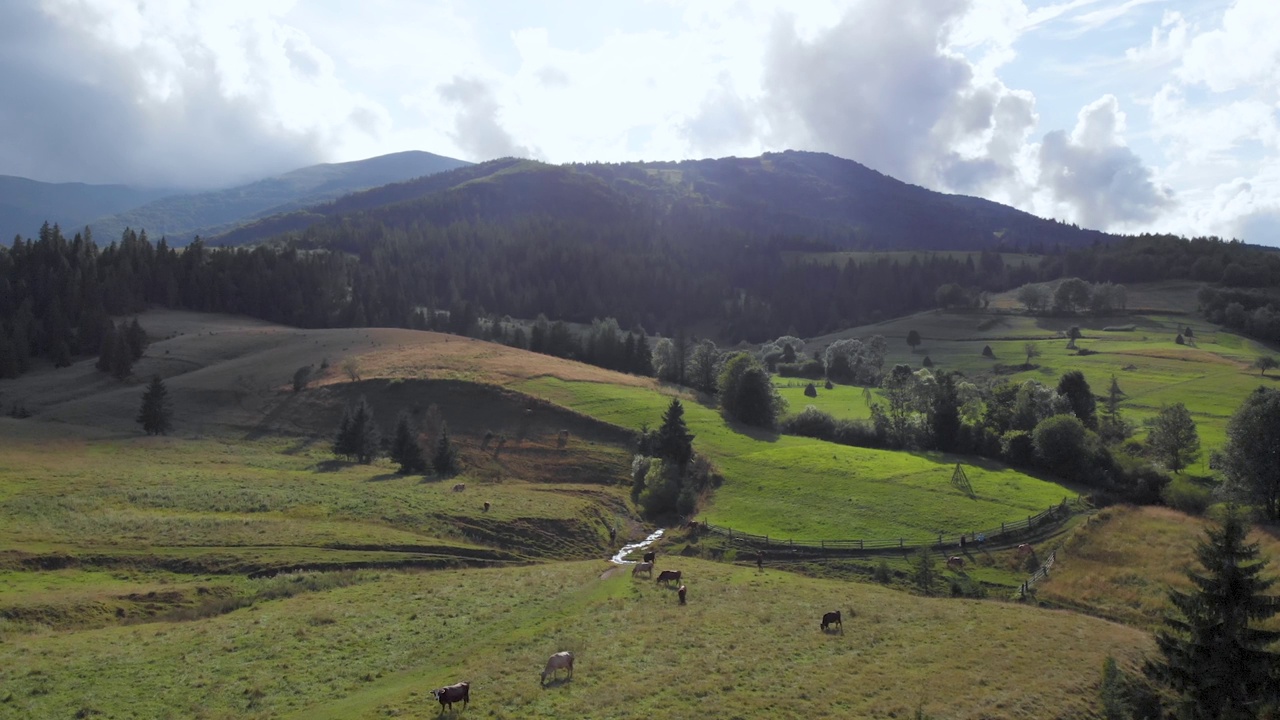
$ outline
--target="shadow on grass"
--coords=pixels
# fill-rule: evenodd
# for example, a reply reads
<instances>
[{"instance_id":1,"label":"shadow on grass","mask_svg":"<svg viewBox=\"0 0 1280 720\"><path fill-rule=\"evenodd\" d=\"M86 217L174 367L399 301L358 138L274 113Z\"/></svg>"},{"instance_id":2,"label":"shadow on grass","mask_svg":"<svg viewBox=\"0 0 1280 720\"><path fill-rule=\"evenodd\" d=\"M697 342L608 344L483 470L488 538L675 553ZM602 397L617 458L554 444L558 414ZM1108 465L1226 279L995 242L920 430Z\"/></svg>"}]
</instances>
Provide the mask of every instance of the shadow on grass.
<instances>
[{"instance_id":1,"label":"shadow on grass","mask_svg":"<svg viewBox=\"0 0 1280 720\"><path fill-rule=\"evenodd\" d=\"M338 459L332 459L319 462L315 467L315 472L335 472L344 468L349 467L356 464L350 461Z\"/></svg>"},{"instance_id":2,"label":"shadow on grass","mask_svg":"<svg viewBox=\"0 0 1280 720\"><path fill-rule=\"evenodd\" d=\"M553 678L545 682L541 686L543 690L551 689L569 685L572 681L572 677L561 677L557 678L553 677Z\"/></svg>"},{"instance_id":3,"label":"shadow on grass","mask_svg":"<svg viewBox=\"0 0 1280 720\"><path fill-rule=\"evenodd\" d=\"M380 482L408 476L393 472L388 472L386 473L382 473L371 477L365 482Z\"/></svg>"},{"instance_id":4,"label":"shadow on grass","mask_svg":"<svg viewBox=\"0 0 1280 720\"><path fill-rule=\"evenodd\" d=\"M316 443L316 438L312 437L307 437L301 438L291 447L285 449L283 453L290 456L299 454L307 450Z\"/></svg>"}]
</instances>

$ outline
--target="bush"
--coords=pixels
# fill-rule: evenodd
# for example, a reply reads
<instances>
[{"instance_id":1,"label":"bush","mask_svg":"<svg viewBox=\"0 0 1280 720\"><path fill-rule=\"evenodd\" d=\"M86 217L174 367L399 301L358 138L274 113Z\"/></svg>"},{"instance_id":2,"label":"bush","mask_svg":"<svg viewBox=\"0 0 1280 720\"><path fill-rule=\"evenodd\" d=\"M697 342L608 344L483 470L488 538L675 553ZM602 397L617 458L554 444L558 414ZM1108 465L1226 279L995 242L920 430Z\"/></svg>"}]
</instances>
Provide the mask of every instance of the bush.
<instances>
[{"instance_id":1,"label":"bush","mask_svg":"<svg viewBox=\"0 0 1280 720\"><path fill-rule=\"evenodd\" d=\"M882 558L874 570L872 576L875 581L884 584L888 584L892 578L892 574L889 566L886 560Z\"/></svg>"},{"instance_id":2,"label":"bush","mask_svg":"<svg viewBox=\"0 0 1280 720\"><path fill-rule=\"evenodd\" d=\"M781 424L781 431L790 434L830 441L835 441L837 424L833 416L809 404L801 413L785 419Z\"/></svg>"},{"instance_id":3,"label":"bush","mask_svg":"<svg viewBox=\"0 0 1280 720\"><path fill-rule=\"evenodd\" d=\"M833 390L834 386L830 379L826 379L823 387L827 390Z\"/></svg>"},{"instance_id":4,"label":"bush","mask_svg":"<svg viewBox=\"0 0 1280 720\"><path fill-rule=\"evenodd\" d=\"M1076 416L1063 414L1050 417L1040 422L1033 431L1033 440L1037 456L1050 468L1056 471L1069 470L1080 466L1088 453L1086 428Z\"/></svg>"},{"instance_id":5,"label":"bush","mask_svg":"<svg viewBox=\"0 0 1280 720\"><path fill-rule=\"evenodd\" d=\"M1031 434L1025 431L1013 430L1005 433L1000 439L1001 455L1009 464L1021 466L1028 466L1033 464L1035 460L1035 447Z\"/></svg>"},{"instance_id":6,"label":"bush","mask_svg":"<svg viewBox=\"0 0 1280 720\"><path fill-rule=\"evenodd\" d=\"M1177 477L1167 484L1160 493L1160 498L1167 506L1192 515L1202 515L1213 502L1212 492L1185 478Z\"/></svg>"},{"instance_id":7,"label":"bush","mask_svg":"<svg viewBox=\"0 0 1280 720\"><path fill-rule=\"evenodd\" d=\"M803 362L783 363L777 363L776 368L777 374L781 377L788 377L805 378L813 380L821 379L825 371L824 364L820 361L811 359Z\"/></svg>"}]
</instances>

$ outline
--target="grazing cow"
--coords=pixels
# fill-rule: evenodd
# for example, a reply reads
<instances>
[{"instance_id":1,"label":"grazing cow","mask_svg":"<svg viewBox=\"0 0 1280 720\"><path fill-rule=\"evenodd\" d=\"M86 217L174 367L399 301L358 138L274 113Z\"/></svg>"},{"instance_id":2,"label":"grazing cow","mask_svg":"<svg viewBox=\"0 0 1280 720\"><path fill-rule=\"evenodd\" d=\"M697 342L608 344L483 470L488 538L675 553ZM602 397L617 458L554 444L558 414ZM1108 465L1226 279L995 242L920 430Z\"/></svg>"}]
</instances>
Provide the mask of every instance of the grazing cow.
<instances>
[{"instance_id":1,"label":"grazing cow","mask_svg":"<svg viewBox=\"0 0 1280 720\"><path fill-rule=\"evenodd\" d=\"M686 595L687 589L685 585L681 585L677 590L679 599L679 604L683 605L686 604Z\"/></svg>"},{"instance_id":2,"label":"grazing cow","mask_svg":"<svg viewBox=\"0 0 1280 720\"><path fill-rule=\"evenodd\" d=\"M680 570L665 570L660 572L656 580L657 583L680 582L682 575Z\"/></svg>"},{"instance_id":3,"label":"grazing cow","mask_svg":"<svg viewBox=\"0 0 1280 720\"><path fill-rule=\"evenodd\" d=\"M542 673L541 680L541 684L544 684L548 676L554 677L556 672L561 669L567 670L567 679L571 679L573 672L574 657L572 653L567 651L561 651L550 656Z\"/></svg>"},{"instance_id":4,"label":"grazing cow","mask_svg":"<svg viewBox=\"0 0 1280 720\"><path fill-rule=\"evenodd\" d=\"M451 711L453 703L461 701L464 705L464 710L469 702L469 682L461 682L452 685L437 689L431 691L441 705L441 713L443 714L447 706Z\"/></svg>"},{"instance_id":5,"label":"grazing cow","mask_svg":"<svg viewBox=\"0 0 1280 720\"><path fill-rule=\"evenodd\" d=\"M485 501L483 505L483 509L484 513L489 511L491 507L491 503L489 501Z\"/></svg>"},{"instance_id":6,"label":"grazing cow","mask_svg":"<svg viewBox=\"0 0 1280 720\"><path fill-rule=\"evenodd\" d=\"M643 562L635 565L632 573L633 577L642 572L652 575L653 564L649 562Z\"/></svg>"},{"instance_id":7,"label":"grazing cow","mask_svg":"<svg viewBox=\"0 0 1280 720\"><path fill-rule=\"evenodd\" d=\"M644 562L652 564L656 562L656 551L646 551L643 556L643 560Z\"/></svg>"},{"instance_id":8,"label":"grazing cow","mask_svg":"<svg viewBox=\"0 0 1280 720\"><path fill-rule=\"evenodd\" d=\"M947 568L958 572L963 569L964 563L964 559L959 556L951 556L947 562Z\"/></svg>"},{"instance_id":9,"label":"grazing cow","mask_svg":"<svg viewBox=\"0 0 1280 720\"><path fill-rule=\"evenodd\" d=\"M1022 556L1029 555L1034 551L1031 545L1024 543L1018 546L1017 549L1018 554Z\"/></svg>"},{"instance_id":10,"label":"grazing cow","mask_svg":"<svg viewBox=\"0 0 1280 720\"><path fill-rule=\"evenodd\" d=\"M455 492L460 492L465 491L466 487L465 483L458 483L453 486L452 490Z\"/></svg>"},{"instance_id":11,"label":"grazing cow","mask_svg":"<svg viewBox=\"0 0 1280 720\"><path fill-rule=\"evenodd\" d=\"M820 626L821 630L827 631L832 624L838 627L843 633L841 612L837 610L837 611L828 612L823 615Z\"/></svg>"}]
</instances>

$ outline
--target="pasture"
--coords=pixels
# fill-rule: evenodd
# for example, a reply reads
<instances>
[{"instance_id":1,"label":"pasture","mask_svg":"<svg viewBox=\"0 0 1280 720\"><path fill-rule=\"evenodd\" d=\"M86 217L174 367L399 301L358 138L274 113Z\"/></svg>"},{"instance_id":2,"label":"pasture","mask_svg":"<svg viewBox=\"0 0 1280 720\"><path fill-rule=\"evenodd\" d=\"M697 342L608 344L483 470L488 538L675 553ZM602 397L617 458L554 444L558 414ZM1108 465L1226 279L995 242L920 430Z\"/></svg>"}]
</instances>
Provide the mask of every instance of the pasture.
<instances>
[{"instance_id":1,"label":"pasture","mask_svg":"<svg viewBox=\"0 0 1280 720\"><path fill-rule=\"evenodd\" d=\"M1226 423L1247 394L1260 384L1271 386L1280 380L1247 367L1259 356L1276 352L1265 345L1214 326L1193 315L1168 314L1179 310L1154 310L1145 314L1108 317L1031 317L1026 315L931 311L811 340L805 351L819 350L839 338L883 334L890 344L885 366L904 362L918 369L926 355L934 362L934 370L955 370L974 378L995 377L1017 383L1031 378L1053 386L1067 370L1082 370L1099 402L1099 412L1114 374L1123 393L1120 405L1122 414L1137 426L1139 440L1144 436L1143 421L1155 416L1164 405L1183 401L1196 422L1201 441L1202 457L1186 471L1199 476L1209 476L1208 453L1225 442ZM862 418L870 416L859 388L837 386L832 392L817 384L818 398L804 398L802 385L781 390L795 413L810 403L839 417ZM1130 291L1130 305L1142 300L1183 307L1188 293L1194 301L1194 289L1159 286L1146 291L1140 287ZM1026 342L1035 342L1042 355L1032 360L1032 369L1023 369ZM1065 331L1075 325L1084 333L1075 350L1068 349ZM1194 330L1194 344L1176 345L1175 336L1189 325ZM924 341L914 352L906 343L907 333L914 328ZM989 344L995 358L982 357L982 349ZM797 379L776 379L779 385L798 383ZM1133 325L1130 331L1106 330Z\"/></svg>"},{"instance_id":2,"label":"pasture","mask_svg":"<svg viewBox=\"0 0 1280 720\"><path fill-rule=\"evenodd\" d=\"M725 422L718 412L687 397L684 411L697 451L711 458L727 478L699 517L710 522L759 535L800 540L839 539L888 539L925 540L940 533L955 534L998 526L1001 522L1023 519L1076 494L1074 490L1018 472L991 461L933 453L904 453L843 446L816 440L737 428ZM569 382L549 377L518 384L519 388L603 420L629 427L658 425L670 398L652 390L591 382ZM956 462L962 463L976 494L971 498L950 483Z\"/></svg>"},{"instance_id":3,"label":"pasture","mask_svg":"<svg viewBox=\"0 0 1280 720\"><path fill-rule=\"evenodd\" d=\"M1161 626L1169 588L1191 589L1185 573L1188 568L1198 568L1192 550L1203 535L1206 521L1167 508L1118 506L1103 510L1086 525L1069 536L1049 578L1036 585L1037 596L1042 600L1067 607L1078 608L1134 626L1153 630ZM1262 558L1272 560L1265 575L1275 578L1280 570L1275 563L1280 559L1280 536L1274 527L1256 526L1249 539L1260 544ZM1280 629L1280 617L1268 624L1274 629Z\"/></svg>"},{"instance_id":4,"label":"pasture","mask_svg":"<svg viewBox=\"0 0 1280 720\"><path fill-rule=\"evenodd\" d=\"M756 718L909 716L917 710L947 718L1075 718L1096 713L1095 687L1103 658L1112 654L1131 669L1150 645L1141 632L1077 614L1000 603L912 597L871 585L822 580L668 556L659 562L685 570L690 604L678 606L674 592L592 561L521 567L409 573L383 571L343 587L298 595L213 617L11 637L0 648L0 717L115 716L225 718L433 718L440 710L428 690L463 679L472 683L472 707L455 715L503 718L702 716ZM575 652L574 680L538 683L545 658L561 649ZM823 611L842 610L844 633L823 633L817 626Z\"/></svg>"}]
</instances>

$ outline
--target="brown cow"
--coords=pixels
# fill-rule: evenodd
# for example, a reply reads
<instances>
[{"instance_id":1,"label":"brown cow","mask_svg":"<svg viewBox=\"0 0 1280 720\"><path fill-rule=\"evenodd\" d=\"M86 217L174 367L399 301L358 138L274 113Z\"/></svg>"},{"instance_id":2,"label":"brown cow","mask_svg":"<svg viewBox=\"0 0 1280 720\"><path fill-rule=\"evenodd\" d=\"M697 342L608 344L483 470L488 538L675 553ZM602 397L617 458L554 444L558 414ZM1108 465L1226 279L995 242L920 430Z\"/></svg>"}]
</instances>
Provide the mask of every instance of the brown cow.
<instances>
[{"instance_id":1,"label":"brown cow","mask_svg":"<svg viewBox=\"0 0 1280 720\"><path fill-rule=\"evenodd\" d=\"M488 512L491 508L491 504L488 500L483 503L483 510L484 512Z\"/></svg>"},{"instance_id":2,"label":"brown cow","mask_svg":"<svg viewBox=\"0 0 1280 720\"><path fill-rule=\"evenodd\" d=\"M560 669L567 669L567 679L571 679L573 674L573 669L574 657L572 653L567 651L561 651L550 656L542 673L541 684L545 684L546 678L550 675L554 678L556 672Z\"/></svg>"},{"instance_id":3,"label":"brown cow","mask_svg":"<svg viewBox=\"0 0 1280 720\"><path fill-rule=\"evenodd\" d=\"M1018 546L1017 549L1018 554L1022 556L1028 555L1034 552L1033 547L1029 544L1023 543Z\"/></svg>"},{"instance_id":4,"label":"brown cow","mask_svg":"<svg viewBox=\"0 0 1280 720\"><path fill-rule=\"evenodd\" d=\"M958 572L963 569L964 563L964 559L960 556L951 556L947 562L947 568Z\"/></svg>"},{"instance_id":5,"label":"brown cow","mask_svg":"<svg viewBox=\"0 0 1280 720\"><path fill-rule=\"evenodd\" d=\"M836 611L828 612L823 615L820 626L821 630L827 631L832 624L839 627L841 633L843 632L841 612L838 610Z\"/></svg>"},{"instance_id":6,"label":"brown cow","mask_svg":"<svg viewBox=\"0 0 1280 720\"><path fill-rule=\"evenodd\" d=\"M451 711L453 703L461 701L464 705L464 711L469 703L469 682L462 682L452 685L437 689L431 691L441 705L441 715L445 711L446 705Z\"/></svg>"},{"instance_id":7,"label":"brown cow","mask_svg":"<svg viewBox=\"0 0 1280 720\"><path fill-rule=\"evenodd\" d=\"M686 604L686 598L687 588L685 585L681 585L676 592L678 592L679 604L683 605Z\"/></svg>"},{"instance_id":8,"label":"brown cow","mask_svg":"<svg viewBox=\"0 0 1280 720\"><path fill-rule=\"evenodd\" d=\"M651 564L655 563L656 559L656 551L646 551L643 556L643 561Z\"/></svg>"},{"instance_id":9,"label":"brown cow","mask_svg":"<svg viewBox=\"0 0 1280 720\"><path fill-rule=\"evenodd\" d=\"M665 570L660 572L655 582L657 583L680 582L682 575L681 571L677 570Z\"/></svg>"}]
</instances>

